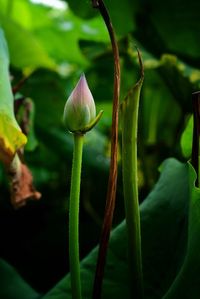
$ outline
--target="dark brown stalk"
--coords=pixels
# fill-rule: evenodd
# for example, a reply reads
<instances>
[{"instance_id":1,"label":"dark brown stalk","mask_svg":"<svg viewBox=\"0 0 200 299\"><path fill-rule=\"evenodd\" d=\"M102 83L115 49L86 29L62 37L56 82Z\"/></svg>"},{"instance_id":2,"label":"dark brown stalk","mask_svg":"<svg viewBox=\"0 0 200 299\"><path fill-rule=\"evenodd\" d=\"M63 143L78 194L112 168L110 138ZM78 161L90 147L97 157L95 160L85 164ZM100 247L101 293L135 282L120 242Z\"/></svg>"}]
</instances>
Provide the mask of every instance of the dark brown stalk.
<instances>
[{"instance_id":1,"label":"dark brown stalk","mask_svg":"<svg viewBox=\"0 0 200 299\"><path fill-rule=\"evenodd\" d=\"M29 78L31 76L29 76L21 78L19 82L14 86L13 85L12 89L13 94L16 94L23 86Z\"/></svg>"},{"instance_id":2,"label":"dark brown stalk","mask_svg":"<svg viewBox=\"0 0 200 299\"><path fill-rule=\"evenodd\" d=\"M193 135L192 154L192 164L195 170L197 175L197 179L195 185L199 187L199 147L200 129L200 91L198 91L192 94L193 113L194 120Z\"/></svg>"},{"instance_id":3,"label":"dark brown stalk","mask_svg":"<svg viewBox=\"0 0 200 299\"><path fill-rule=\"evenodd\" d=\"M111 149L111 157L109 178L106 203L105 212L102 230L98 255L95 277L94 281L93 294L93 299L100 299L101 295L102 285L106 260L106 256L112 223L115 204L116 193L117 179L117 162L118 140L118 120L119 104L120 82L120 69L119 52L114 30L107 10L102 0L92 0L92 4L94 8L98 8L103 18L110 36L111 41L114 60L114 90L113 101L112 124Z\"/></svg>"}]
</instances>

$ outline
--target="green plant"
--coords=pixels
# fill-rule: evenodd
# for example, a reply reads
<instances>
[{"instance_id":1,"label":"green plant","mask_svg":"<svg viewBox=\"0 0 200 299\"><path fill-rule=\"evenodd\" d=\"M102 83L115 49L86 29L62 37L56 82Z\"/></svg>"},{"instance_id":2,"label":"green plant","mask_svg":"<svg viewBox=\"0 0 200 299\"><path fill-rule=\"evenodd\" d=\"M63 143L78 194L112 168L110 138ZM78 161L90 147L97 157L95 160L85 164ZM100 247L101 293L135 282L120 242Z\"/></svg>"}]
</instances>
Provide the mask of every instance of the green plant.
<instances>
[{"instance_id":1,"label":"green plant","mask_svg":"<svg viewBox=\"0 0 200 299\"><path fill-rule=\"evenodd\" d=\"M70 197L69 220L69 249L70 269L71 277L72 299L78 299L82 298L81 293L80 271L79 260L79 199L80 193L81 173L82 157L84 134L91 130L99 120L102 114L102 110L96 117L96 110L94 101L91 93L89 89L84 75L83 74L67 101L65 106L63 119L66 127L70 132L73 132L74 140L74 144L72 168L71 181Z\"/></svg>"},{"instance_id":2,"label":"green plant","mask_svg":"<svg viewBox=\"0 0 200 299\"><path fill-rule=\"evenodd\" d=\"M143 298L143 276L142 263L141 240L140 215L138 193L138 171L137 162L138 158L137 154L138 118L140 94L144 76L144 71L139 51L138 53L141 70L141 78L130 91L125 99L122 103L121 109L122 121L122 164L125 210L125 215L127 228L128 242L128 254L129 258L128 262L130 270L130 288L132 297L139 298Z\"/></svg>"},{"instance_id":3,"label":"green plant","mask_svg":"<svg viewBox=\"0 0 200 299\"><path fill-rule=\"evenodd\" d=\"M68 231L68 204L72 155L74 145L72 135L67 132L60 119L65 101L66 93L70 94L76 80L84 71L94 96L97 109L103 108L104 116L96 127L84 137L82 188L80 206L80 231L79 238L81 283L83 299L94 298L93 284L98 252L95 246L98 242L103 215L109 173L111 137L111 125L116 135L116 127L111 119L113 91L113 54L106 28L100 15L86 2L68 0L67 5L62 1L62 8L54 8L25 0L17 1L1 0L0 25L4 32L10 54L10 67L8 72L8 56L4 47L0 47L2 54L0 79L5 89L0 86L1 127L0 131L2 143L0 149L3 167L0 167L0 235L1 239L0 252L2 259L0 263L0 296L4 299L51 299L63 299L72 297L70 274L57 283L69 270L67 249ZM198 38L200 27L198 12L200 8L198 0L189 5L187 0L161 2L157 0L141 2L137 0L113 1L104 1L115 31L115 38L119 48L121 73L120 101L127 97L130 104L130 96L136 97L134 84L137 80L139 71L136 44L141 51L145 74L145 78L141 92L140 109L138 115L137 160L134 164L138 179L134 186L136 197L136 211L140 213L141 245L142 264L144 298L152 299L199 298L200 290L199 272L200 268L199 253L199 188L193 186L198 184L198 155L199 133L196 126L192 124L191 94L200 89L199 52ZM105 266L101 264L104 274L99 285L103 298L136 298L130 294L130 278L135 275L136 267L131 267L134 274L130 274L129 263L128 253L132 238L128 237L126 224L124 220L123 191L132 187L128 169L123 170L123 159L131 172L131 164L115 139L113 154L114 169L118 172L118 181L115 172L110 184L116 189L116 206ZM22 184L24 176L34 180L42 195L41 201L26 202L33 194L37 200L40 196L31 184ZM129 156L132 157L132 150L124 140L126 133L131 134L131 125L124 134L119 126L119 141L123 140L123 148L130 150ZM106 228L109 236L113 206L108 214L109 224ZM127 117L123 117L124 123L131 123L129 116L131 109L126 111ZM101 1L93 1L94 5L103 8ZM8 189L7 172L12 175ZM4 122L6 115L11 116L8 123ZM127 178L122 181L122 170ZM5 39L1 36L0 40L5 46ZM12 204L16 210L10 205L10 186ZM198 104L194 110L196 117L198 110ZM186 161L192 156L191 164ZM23 147L28 138L28 146ZM193 131L195 138L192 147ZM11 166L9 162L15 157ZM141 204L138 211L138 200Z\"/></svg>"}]
</instances>

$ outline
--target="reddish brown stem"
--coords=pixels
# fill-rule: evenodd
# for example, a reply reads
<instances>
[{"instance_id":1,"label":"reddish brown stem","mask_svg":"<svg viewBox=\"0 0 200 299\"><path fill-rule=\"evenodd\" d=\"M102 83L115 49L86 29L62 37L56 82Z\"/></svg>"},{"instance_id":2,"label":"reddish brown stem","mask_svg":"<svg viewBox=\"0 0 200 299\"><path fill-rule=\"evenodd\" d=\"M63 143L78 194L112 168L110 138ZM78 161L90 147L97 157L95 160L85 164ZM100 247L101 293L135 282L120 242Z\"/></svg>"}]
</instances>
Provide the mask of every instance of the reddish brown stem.
<instances>
[{"instance_id":1,"label":"reddish brown stem","mask_svg":"<svg viewBox=\"0 0 200 299\"><path fill-rule=\"evenodd\" d=\"M103 18L110 36L111 41L114 60L114 90L113 101L112 124L111 149L111 154L110 169L108 185L106 204L103 224L98 255L95 277L94 281L93 294L93 299L100 299L101 295L102 285L106 260L106 256L108 245L110 233L112 225L116 194L117 178L117 162L118 140L118 120L119 104L120 82L120 69L119 52L114 30L107 10L102 0L92 0L93 7L98 8Z\"/></svg>"},{"instance_id":2,"label":"reddish brown stem","mask_svg":"<svg viewBox=\"0 0 200 299\"><path fill-rule=\"evenodd\" d=\"M19 82L14 86L13 85L12 90L13 94L15 94L22 88L25 83L29 78L29 76L21 78Z\"/></svg>"},{"instance_id":3,"label":"reddish brown stem","mask_svg":"<svg viewBox=\"0 0 200 299\"><path fill-rule=\"evenodd\" d=\"M195 170L197 175L196 186L199 186L199 147L200 129L200 91L198 91L192 94L193 113L194 119L193 135L192 154L192 164Z\"/></svg>"}]
</instances>

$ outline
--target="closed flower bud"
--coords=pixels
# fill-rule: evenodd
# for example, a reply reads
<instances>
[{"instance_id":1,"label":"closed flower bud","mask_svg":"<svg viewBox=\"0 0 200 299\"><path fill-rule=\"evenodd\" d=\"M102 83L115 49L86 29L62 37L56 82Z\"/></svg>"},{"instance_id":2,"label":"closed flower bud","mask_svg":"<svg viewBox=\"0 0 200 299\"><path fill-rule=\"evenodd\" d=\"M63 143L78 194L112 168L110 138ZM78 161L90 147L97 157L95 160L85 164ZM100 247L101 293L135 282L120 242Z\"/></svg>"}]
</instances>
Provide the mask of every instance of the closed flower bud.
<instances>
[{"instance_id":1,"label":"closed flower bud","mask_svg":"<svg viewBox=\"0 0 200 299\"><path fill-rule=\"evenodd\" d=\"M94 100L89 88L86 80L85 75L82 75L79 81L69 97L65 105L64 112L63 120L66 127L69 131L74 132L84 132L85 129L95 120L96 114L96 110Z\"/></svg>"}]
</instances>

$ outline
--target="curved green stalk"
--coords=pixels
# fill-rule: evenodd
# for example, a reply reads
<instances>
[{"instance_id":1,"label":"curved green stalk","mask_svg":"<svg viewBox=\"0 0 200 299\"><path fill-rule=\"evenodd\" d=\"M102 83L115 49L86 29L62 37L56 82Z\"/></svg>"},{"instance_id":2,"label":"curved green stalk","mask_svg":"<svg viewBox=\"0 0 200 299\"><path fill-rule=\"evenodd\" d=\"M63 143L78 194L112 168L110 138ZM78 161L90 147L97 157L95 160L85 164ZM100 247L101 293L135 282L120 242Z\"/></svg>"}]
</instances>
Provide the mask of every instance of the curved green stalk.
<instances>
[{"instance_id":1,"label":"curved green stalk","mask_svg":"<svg viewBox=\"0 0 200 299\"><path fill-rule=\"evenodd\" d=\"M128 253L130 272L131 297L134 298L139 299L143 298L143 282L142 265L141 242L140 221L140 217L138 195L138 186L137 163L137 138L138 116L140 93L143 80L143 69L140 57L139 55L142 73L141 78L128 95L122 104L122 163L123 181L124 195L126 219L128 242Z\"/></svg>"},{"instance_id":2,"label":"curved green stalk","mask_svg":"<svg viewBox=\"0 0 200 299\"><path fill-rule=\"evenodd\" d=\"M73 158L72 167L71 184L70 197L69 220L69 251L70 269L71 277L72 299L81 299L81 287L80 274L79 251L79 204L80 190L81 174L82 156L83 142L84 136L79 134L74 134L74 145Z\"/></svg>"}]
</instances>

